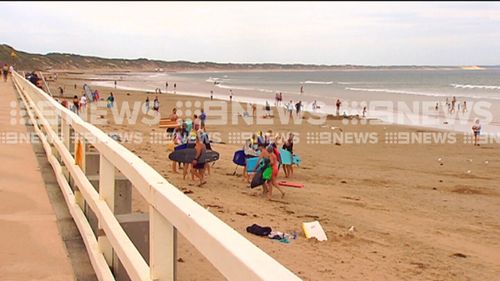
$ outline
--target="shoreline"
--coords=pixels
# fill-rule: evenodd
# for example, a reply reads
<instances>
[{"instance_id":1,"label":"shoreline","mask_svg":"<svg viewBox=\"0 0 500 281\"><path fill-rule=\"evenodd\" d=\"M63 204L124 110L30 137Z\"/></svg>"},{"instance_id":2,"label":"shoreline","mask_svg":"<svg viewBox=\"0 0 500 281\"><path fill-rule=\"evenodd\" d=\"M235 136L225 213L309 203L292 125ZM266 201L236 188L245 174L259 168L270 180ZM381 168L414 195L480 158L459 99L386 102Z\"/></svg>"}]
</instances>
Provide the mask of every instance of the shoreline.
<instances>
[{"instance_id":1,"label":"shoreline","mask_svg":"<svg viewBox=\"0 0 500 281\"><path fill-rule=\"evenodd\" d=\"M396 121L391 122L386 119L380 118L381 115L387 115L398 116L402 113L396 112L376 112L379 114L367 114L366 117L362 117L358 109L347 108L342 111L347 112L347 117L357 117L362 119L371 120L375 119L379 122L386 124L408 126L417 128L441 130L458 133L472 133L473 120L468 120L464 123L462 119L450 118L443 116L438 117L415 114L411 113L406 115L416 120L426 119L434 123L432 124L410 124ZM254 98L247 96L234 96L233 99L236 102L254 103L261 106L265 106L267 99L259 98ZM334 115L335 110L332 106L328 106L326 111L325 108L316 111L309 109L310 103L305 103L303 111L312 114L317 114ZM160 95L186 96L190 96L203 98L207 98L207 94L194 92L177 91L175 94L173 92L163 93ZM121 86L117 86L116 90L133 91L138 93L147 92L148 94L159 95L159 94L152 93L150 89ZM497 125L496 131L486 131L483 129L483 134L495 138L500 142L500 129ZM114 87L103 84L99 85L99 82L108 82L106 81L98 81L92 80L91 85L106 88L113 91ZM218 94L214 100L229 101L229 95L224 95ZM268 103L273 108L283 109L283 105L276 107L274 103ZM223 88L219 88L228 90L232 87ZM483 124L484 127L492 124ZM341 119L342 115L336 116ZM357 114L353 113L357 110ZM110 83L114 80L109 80Z\"/></svg>"}]
</instances>

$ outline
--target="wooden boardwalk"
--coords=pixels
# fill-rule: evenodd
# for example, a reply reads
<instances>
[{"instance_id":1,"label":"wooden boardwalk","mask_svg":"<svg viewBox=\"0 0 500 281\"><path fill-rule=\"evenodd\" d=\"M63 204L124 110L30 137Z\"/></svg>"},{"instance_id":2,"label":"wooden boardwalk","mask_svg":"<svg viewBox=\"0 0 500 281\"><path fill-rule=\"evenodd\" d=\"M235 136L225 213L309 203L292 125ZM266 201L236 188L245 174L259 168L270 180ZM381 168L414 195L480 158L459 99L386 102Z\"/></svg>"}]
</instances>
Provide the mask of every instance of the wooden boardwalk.
<instances>
[{"instance_id":1,"label":"wooden boardwalk","mask_svg":"<svg viewBox=\"0 0 500 281\"><path fill-rule=\"evenodd\" d=\"M50 203L37 159L31 143L25 141L28 134L27 127L19 123L19 105L13 103L17 102L16 94L10 77L8 82L0 81L0 241L0 280L8 281L13 280L75 280L74 274L68 254L58 229L55 212ZM23 143L16 143L20 138Z\"/></svg>"}]
</instances>

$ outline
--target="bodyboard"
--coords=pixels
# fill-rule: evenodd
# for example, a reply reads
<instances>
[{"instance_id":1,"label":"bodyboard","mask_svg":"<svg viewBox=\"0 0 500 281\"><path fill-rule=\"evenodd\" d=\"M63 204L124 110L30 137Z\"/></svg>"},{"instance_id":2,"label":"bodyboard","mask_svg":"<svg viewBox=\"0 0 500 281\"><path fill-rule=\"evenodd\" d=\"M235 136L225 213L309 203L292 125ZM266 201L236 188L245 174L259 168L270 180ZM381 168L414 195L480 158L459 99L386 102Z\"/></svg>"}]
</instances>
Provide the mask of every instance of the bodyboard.
<instances>
[{"instance_id":1,"label":"bodyboard","mask_svg":"<svg viewBox=\"0 0 500 281\"><path fill-rule=\"evenodd\" d=\"M281 162L282 165L292 165L293 162L292 158L292 154L287 150L283 149L279 149Z\"/></svg>"},{"instance_id":2,"label":"bodyboard","mask_svg":"<svg viewBox=\"0 0 500 281\"><path fill-rule=\"evenodd\" d=\"M293 155L293 161L292 159L293 164L298 165L296 166L300 166L301 162L301 160L299 156L297 155Z\"/></svg>"},{"instance_id":3,"label":"bodyboard","mask_svg":"<svg viewBox=\"0 0 500 281\"><path fill-rule=\"evenodd\" d=\"M280 181L279 180L278 185L283 186L285 186L297 188L303 188L304 186L303 184L297 183L286 181Z\"/></svg>"},{"instance_id":4,"label":"bodyboard","mask_svg":"<svg viewBox=\"0 0 500 281\"><path fill-rule=\"evenodd\" d=\"M246 161L246 169L247 173L253 173L253 172L255 168L259 158L257 157L253 157L251 158L247 158Z\"/></svg>"},{"instance_id":5,"label":"bodyboard","mask_svg":"<svg viewBox=\"0 0 500 281\"><path fill-rule=\"evenodd\" d=\"M246 159L245 154L243 150L239 150L235 152L233 158L233 163L234 163L239 166L245 166L246 164Z\"/></svg>"},{"instance_id":6,"label":"bodyboard","mask_svg":"<svg viewBox=\"0 0 500 281\"><path fill-rule=\"evenodd\" d=\"M190 163L195 159L196 153L195 149L193 148L187 148L180 150L176 150L169 154L169 159L176 162L185 163ZM201 163L206 163L216 161L219 159L219 153L215 151L210 150L206 150L206 151L201 157L198 162Z\"/></svg>"},{"instance_id":7,"label":"bodyboard","mask_svg":"<svg viewBox=\"0 0 500 281\"><path fill-rule=\"evenodd\" d=\"M252 188L258 187L258 186L262 185L265 181L262 176L263 171L261 170L257 170L255 174L252 179L250 186Z\"/></svg>"}]
</instances>

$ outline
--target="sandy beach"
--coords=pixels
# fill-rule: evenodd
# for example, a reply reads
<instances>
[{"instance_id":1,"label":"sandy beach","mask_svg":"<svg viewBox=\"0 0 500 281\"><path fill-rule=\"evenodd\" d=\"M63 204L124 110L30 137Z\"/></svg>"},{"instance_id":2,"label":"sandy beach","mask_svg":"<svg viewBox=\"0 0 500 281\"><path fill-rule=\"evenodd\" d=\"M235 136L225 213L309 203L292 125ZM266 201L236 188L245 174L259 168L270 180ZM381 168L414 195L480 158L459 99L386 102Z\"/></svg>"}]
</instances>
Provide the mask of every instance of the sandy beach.
<instances>
[{"instance_id":1,"label":"sandy beach","mask_svg":"<svg viewBox=\"0 0 500 281\"><path fill-rule=\"evenodd\" d=\"M214 142L211 147L220 153L220 160L213 165L207 184L199 188L191 179L183 180L182 175L172 173L166 143L150 143L150 136L164 132L156 124L148 125L141 122L116 124L107 108L107 124L96 126L107 132L122 133L122 144L143 159L174 185L304 280L499 280L500 269L500 144L484 143L477 147L468 142L462 134L456 134L455 143L402 144L389 142L391 136L436 134L445 133L437 130L395 125L345 122L337 118L330 118L320 125L306 123L296 124L249 125L228 106L226 116L237 121L238 125L212 125L213 116L208 115L207 130ZM244 139L238 139L242 132L268 131L283 134L293 131L300 137L293 149L302 159L302 164L295 168L291 181L305 184L303 189L284 187L286 194L283 199L275 189L271 202L262 196L262 187L251 189L243 179L241 166L233 176L236 165L232 161L234 152L242 148ZM179 280L223 280L222 276L180 236L178 254ZM158 94L161 115L166 118L174 107L184 106L183 111L203 105L208 99L170 94ZM152 103L154 94L97 87L105 100L112 90L118 111L122 109L122 102L143 102L148 95ZM277 231L298 233L298 239L285 243L247 233L245 228L255 223ZM60 74L58 80L50 83L52 93L57 96L59 86L66 88L65 96L81 95L85 80L65 79L64 74ZM319 220L329 240L323 242L305 238L300 224ZM369 134L375 141L364 144L349 143L348 134L356 135ZM135 192L133 209L137 212L148 212L139 195ZM334 134L345 136L344 141L330 140ZM315 137L320 138L323 143L314 143ZM145 116L140 112L138 120ZM355 231L347 231L352 225ZM283 170L278 177L284 178Z\"/></svg>"}]
</instances>

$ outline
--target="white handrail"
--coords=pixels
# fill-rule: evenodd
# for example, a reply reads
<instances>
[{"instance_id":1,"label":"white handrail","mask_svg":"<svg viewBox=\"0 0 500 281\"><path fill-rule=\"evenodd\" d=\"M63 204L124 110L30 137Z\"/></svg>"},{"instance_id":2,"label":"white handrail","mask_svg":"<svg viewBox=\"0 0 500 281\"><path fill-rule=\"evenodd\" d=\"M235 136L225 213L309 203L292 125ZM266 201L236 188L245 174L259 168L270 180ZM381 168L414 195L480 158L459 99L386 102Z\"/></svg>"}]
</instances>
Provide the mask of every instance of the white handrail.
<instances>
[{"instance_id":1,"label":"white handrail","mask_svg":"<svg viewBox=\"0 0 500 281\"><path fill-rule=\"evenodd\" d=\"M98 150L100 154L125 175L150 206L155 210L178 231L229 280L301 280L297 276L253 244L229 226L173 186L143 160L109 137L103 132L94 126L84 121L80 117L57 102L46 93L35 87L15 72L14 77L20 91L27 97L31 95L33 99L28 102L43 125L47 135L47 139L52 142L82 193L85 200L95 213L111 244L130 276L133 280L153 280L153 274L116 220L111 210L92 187L82 170L74 164L74 160L66 147L48 123L44 115L32 100L47 102L61 118ZM93 264L95 268L103 265ZM75 220L82 218L74 215Z\"/></svg>"}]
</instances>

